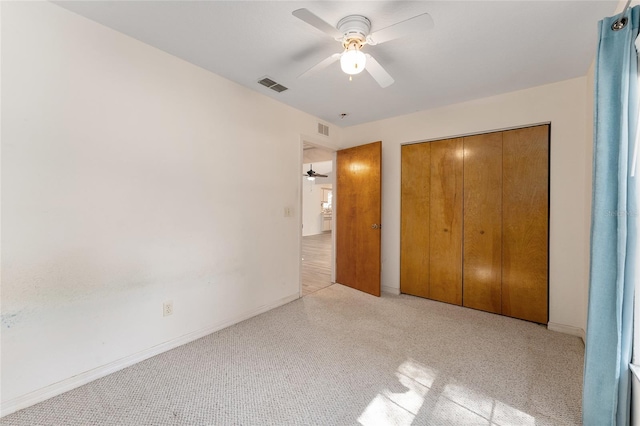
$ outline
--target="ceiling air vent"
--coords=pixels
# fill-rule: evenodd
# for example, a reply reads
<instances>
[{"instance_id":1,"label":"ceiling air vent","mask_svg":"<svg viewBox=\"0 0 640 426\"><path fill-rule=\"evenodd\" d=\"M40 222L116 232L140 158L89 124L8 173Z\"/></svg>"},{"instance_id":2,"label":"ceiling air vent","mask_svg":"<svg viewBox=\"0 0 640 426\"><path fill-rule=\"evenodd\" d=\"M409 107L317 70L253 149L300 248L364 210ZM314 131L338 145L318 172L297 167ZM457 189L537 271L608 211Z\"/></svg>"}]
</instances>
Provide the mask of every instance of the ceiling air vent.
<instances>
[{"instance_id":1,"label":"ceiling air vent","mask_svg":"<svg viewBox=\"0 0 640 426\"><path fill-rule=\"evenodd\" d=\"M318 123L318 133L327 136L329 136L329 128L328 126L321 123Z\"/></svg>"},{"instance_id":2,"label":"ceiling air vent","mask_svg":"<svg viewBox=\"0 0 640 426\"><path fill-rule=\"evenodd\" d=\"M258 83L275 91L279 93L289 89L288 88L278 83L267 77L266 77L259 80Z\"/></svg>"}]
</instances>

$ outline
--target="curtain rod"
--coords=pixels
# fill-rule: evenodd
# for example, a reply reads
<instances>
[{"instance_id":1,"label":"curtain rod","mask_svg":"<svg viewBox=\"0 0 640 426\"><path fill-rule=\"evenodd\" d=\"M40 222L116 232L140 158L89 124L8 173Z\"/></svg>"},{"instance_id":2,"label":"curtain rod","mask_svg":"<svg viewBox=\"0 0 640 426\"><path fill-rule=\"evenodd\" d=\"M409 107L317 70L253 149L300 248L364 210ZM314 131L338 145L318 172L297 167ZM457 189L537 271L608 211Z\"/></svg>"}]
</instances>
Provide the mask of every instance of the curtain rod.
<instances>
[{"instance_id":1,"label":"curtain rod","mask_svg":"<svg viewBox=\"0 0 640 426\"><path fill-rule=\"evenodd\" d=\"M611 27L613 31L618 31L622 29L627 25L628 19L625 15L630 5L631 1L632 0L627 0L626 4L621 14L620 18L619 18L613 23Z\"/></svg>"}]
</instances>

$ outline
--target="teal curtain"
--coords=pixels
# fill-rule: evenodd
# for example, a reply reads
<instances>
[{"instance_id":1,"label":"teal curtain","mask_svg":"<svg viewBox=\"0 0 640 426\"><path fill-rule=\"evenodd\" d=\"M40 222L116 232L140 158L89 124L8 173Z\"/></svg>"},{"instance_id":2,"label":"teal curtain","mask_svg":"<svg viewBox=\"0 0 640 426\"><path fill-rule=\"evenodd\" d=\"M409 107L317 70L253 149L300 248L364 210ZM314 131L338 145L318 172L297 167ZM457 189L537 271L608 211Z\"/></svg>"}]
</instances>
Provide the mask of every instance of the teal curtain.
<instances>
[{"instance_id":1,"label":"teal curtain","mask_svg":"<svg viewBox=\"0 0 640 426\"><path fill-rule=\"evenodd\" d=\"M637 267L639 262L637 244L638 197L637 178L634 174L637 151L636 136L638 117L638 64L635 43L638 33L640 6L627 10L628 23L622 30L614 31L611 26L619 16L602 19L599 24L599 43L596 61L595 88L594 171L591 234L591 255L589 297L585 360L583 402L583 422L585 426L628 425L630 414L630 393L631 373L629 367L631 361L633 338L633 308L634 288L638 280Z\"/></svg>"}]
</instances>

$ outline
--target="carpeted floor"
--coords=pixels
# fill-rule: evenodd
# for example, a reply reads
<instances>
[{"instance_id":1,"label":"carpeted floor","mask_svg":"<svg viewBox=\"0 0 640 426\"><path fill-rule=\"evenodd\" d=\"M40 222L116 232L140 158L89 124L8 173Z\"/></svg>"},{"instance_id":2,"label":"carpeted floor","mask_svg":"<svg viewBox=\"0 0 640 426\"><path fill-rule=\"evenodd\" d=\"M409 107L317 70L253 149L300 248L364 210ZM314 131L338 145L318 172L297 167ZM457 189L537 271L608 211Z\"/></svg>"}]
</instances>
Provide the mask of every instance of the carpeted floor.
<instances>
[{"instance_id":1,"label":"carpeted floor","mask_svg":"<svg viewBox=\"0 0 640 426\"><path fill-rule=\"evenodd\" d=\"M333 285L289 304L150 359L0 420L0 425L383 425L578 425L581 421L582 373L584 346L579 338L552 332L535 324L404 295L376 298L339 285Z\"/></svg>"}]
</instances>

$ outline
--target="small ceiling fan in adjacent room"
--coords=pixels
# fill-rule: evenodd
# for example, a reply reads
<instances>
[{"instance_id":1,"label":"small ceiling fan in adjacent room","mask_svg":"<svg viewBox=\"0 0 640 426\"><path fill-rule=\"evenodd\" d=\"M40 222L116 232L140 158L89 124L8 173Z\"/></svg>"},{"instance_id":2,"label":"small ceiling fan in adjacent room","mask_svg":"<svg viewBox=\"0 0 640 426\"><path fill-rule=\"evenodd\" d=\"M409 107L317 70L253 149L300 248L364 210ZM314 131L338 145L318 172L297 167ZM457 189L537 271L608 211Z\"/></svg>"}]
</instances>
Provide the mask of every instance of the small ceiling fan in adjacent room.
<instances>
[{"instance_id":1,"label":"small ceiling fan in adjacent room","mask_svg":"<svg viewBox=\"0 0 640 426\"><path fill-rule=\"evenodd\" d=\"M362 53L362 48L366 45L375 45L423 31L429 30L434 27L434 21L428 13L424 13L371 33L371 22L367 17L360 15L350 15L341 19L335 27L320 18L307 9L302 8L291 12L294 16L323 32L341 43L343 48L342 53L335 53L314 66L299 76L299 78L308 76L326 68L330 65L339 60L343 71L351 76L359 73L366 69L382 88L388 87L395 81L391 76L378 62L374 57L367 53Z\"/></svg>"},{"instance_id":2,"label":"small ceiling fan in adjacent room","mask_svg":"<svg viewBox=\"0 0 640 426\"><path fill-rule=\"evenodd\" d=\"M311 163L309 171L306 172L303 176L307 178L307 180L313 181L317 177L328 177L328 175L320 174L314 171L313 172L312 165Z\"/></svg>"}]
</instances>

